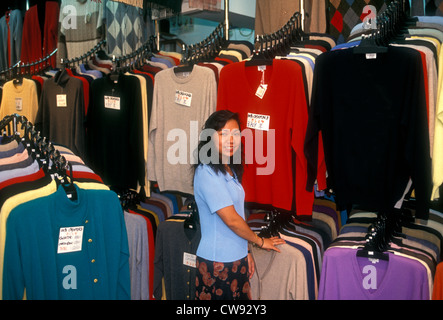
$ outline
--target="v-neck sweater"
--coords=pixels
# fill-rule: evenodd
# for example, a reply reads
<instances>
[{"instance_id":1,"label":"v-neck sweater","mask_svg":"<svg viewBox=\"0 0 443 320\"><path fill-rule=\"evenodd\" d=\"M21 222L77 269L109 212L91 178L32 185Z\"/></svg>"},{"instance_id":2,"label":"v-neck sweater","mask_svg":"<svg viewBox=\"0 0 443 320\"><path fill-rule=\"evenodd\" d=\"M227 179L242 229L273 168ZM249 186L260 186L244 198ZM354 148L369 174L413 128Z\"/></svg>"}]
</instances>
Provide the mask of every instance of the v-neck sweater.
<instances>
[{"instance_id":1,"label":"v-neck sweater","mask_svg":"<svg viewBox=\"0 0 443 320\"><path fill-rule=\"evenodd\" d=\"M225 66L220 73L217 110L225 109L239 113L242 133L252 132L255 142L245 141L245 170L242 183L246 194L246 202L270 205L285 210L295 210L298 216L311 216L314 195L312 191L306 190L307 172L307 162L303 149L308 118L308 109L301 65L295 62L287 60L273 60L272 66L266 66L264 82L268 85L265 93L262 99L256 96L256 91L260 84L261 72L254 66L249 67L243 62ZM270 116L269 131L263 131L247 128L248 118L248 113ZM262 164L261 158L266 156L267 162ZM253 146L254 152L247 151ZM261 154L257 146L262 148ZM274 140L271 132L275 133Z\"/></svg>"},{"instance_id":2,"label":"v-neck sweater","mask_svg":"<svg viewBox=\"0 0 443 320\"><path fill-rule=\"evenodd\" d=\"M383 267L373 263L366 258L360 258L356 256L356 250L348 248L330 248L325 252L322 269L319 291L319 300L428 300L430 296L428 277L425 269L418 261L398 255L392 253L388 253L389 259L387 266ZM382 271L376 268L384 268L384 273L383 277L377 277L377 274ZM369 290L368 285L374 289ZM365 265L370 267L363 268Z\"/></svg>"}]
</instances>

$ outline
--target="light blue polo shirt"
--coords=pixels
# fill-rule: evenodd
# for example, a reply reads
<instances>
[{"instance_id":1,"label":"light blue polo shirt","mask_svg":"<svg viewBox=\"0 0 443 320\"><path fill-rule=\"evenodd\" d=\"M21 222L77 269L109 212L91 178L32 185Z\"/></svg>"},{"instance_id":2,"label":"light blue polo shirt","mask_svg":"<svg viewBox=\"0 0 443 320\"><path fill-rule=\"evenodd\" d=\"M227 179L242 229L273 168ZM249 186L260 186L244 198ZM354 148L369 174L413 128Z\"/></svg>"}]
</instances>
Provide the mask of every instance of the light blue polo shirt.
<instances>
[{"instance_id":1,"label":"light blue polo shirt","mask_svg":"<svg viewBox=\"0 0 443 320\"><path fill-rule=\"evenodd\" d=\"M217 173L207 165L200 165L196 170L194 178L194 194L199 213L202 237L196 255L208 260L220 262L230 262L238 260L247 256L247 241L234 233L222 220L216 212L220 209L232 205L240 216L245 220L244 205L245 194L242 186L238 180L228 174Z\"/></svg>"}]
</instances>

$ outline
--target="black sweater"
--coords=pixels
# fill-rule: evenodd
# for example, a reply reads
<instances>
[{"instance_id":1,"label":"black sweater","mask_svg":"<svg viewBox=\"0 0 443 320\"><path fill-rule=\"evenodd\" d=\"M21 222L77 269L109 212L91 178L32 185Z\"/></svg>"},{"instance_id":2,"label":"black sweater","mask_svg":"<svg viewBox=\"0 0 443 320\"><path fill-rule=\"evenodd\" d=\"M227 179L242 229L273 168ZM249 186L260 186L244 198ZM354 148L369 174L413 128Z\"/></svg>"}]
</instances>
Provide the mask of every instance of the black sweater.
<instances>
[{"instance_id":1,"label":"black sweater","mask_svg":"<svg viewBox=\"0 0 443 320\"><path fill-rule=\"evenodd\" d=\"M91 87L91 95L87 118L87 161L92 169L101 176L105 184L118 188L137 188L137 181L142 187L144 183L143 130L141 86L138 79L132 76L120 75L116 84L107 76L94 80ZM114 98L113 102L105 106L105 99L108 99L108 104Z\"/></svg>"},{"instance_id":2,"label":"black sweater","mask_svg":"<svg viewBox=\"0 0 443 320\"><path fill-rule=\"evenodd\" d=\"M431 190L431 164L423 68L420 52L407 48L389 47L387 53L378 53L376 59L367 59L365 54L355 54L352 48L324 53L316 60L312 99L305 145L305 153L308 160L308 187L311 191L316 177L318 139L320 131L323 139L325 158L328 174L328 186L335 191L337 204L340 210L352 205L359 205L375 211L390 211L402 196L410 177L414 185L417 204L416 216L425 220L428 216L429 202Z\"/></svg>"}]
</instances>

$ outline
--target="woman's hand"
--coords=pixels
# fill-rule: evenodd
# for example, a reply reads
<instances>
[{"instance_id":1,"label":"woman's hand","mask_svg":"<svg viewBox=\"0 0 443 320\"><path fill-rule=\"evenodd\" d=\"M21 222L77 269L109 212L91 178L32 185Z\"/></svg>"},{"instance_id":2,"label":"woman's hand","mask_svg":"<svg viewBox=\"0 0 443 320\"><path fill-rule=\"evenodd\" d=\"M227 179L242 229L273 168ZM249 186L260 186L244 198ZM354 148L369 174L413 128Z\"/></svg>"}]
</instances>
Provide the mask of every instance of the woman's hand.
<instances>
[{"instance_id":1,"label":"woman's hand","mask_svg":"<svg viewBox=\"0 0 443 320\"><path fill-rule=\"evenodd\" d=\"M278 252L280 252L280 251L276 246L286 243L285 240L282 239L278 237L273 237L269 238L262 238L263 240L263 246L260 248L268 250L274 250Z\"/></svg>"}]
</instances>

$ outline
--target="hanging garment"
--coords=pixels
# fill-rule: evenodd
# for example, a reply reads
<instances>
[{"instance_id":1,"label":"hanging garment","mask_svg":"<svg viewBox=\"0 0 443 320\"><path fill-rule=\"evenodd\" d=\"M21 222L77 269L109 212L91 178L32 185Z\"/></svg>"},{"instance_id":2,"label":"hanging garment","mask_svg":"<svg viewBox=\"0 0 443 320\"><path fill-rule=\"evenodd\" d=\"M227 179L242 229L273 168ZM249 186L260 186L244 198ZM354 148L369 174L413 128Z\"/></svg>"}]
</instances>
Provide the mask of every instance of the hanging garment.
<instances>
[{"instance_id":1,"label":"hanging garment","mask_svg":"<svg viewBox=\"0 0 443 320\"><path fill-rule=\"evenodd\" d=\"M319 290L319 300L429 300L430 296L430 292L428 274L425 267L418 261L404 257L400 255L389 253L389 261L385 261L381 260L376 263L365 257L356 257L356 249L342 248L329 248L325 253L321 279Z\"/></svg>"},{"instance_id":2,"label":"hanging garment","mask_svg":"<svg viewBox=\"0 0 443 320\"><path fill-rule=\"evenodd\" d=\"M47 140L39 140L37 132L31 126L28 133L39 141L38 146L26 136L21 140L4 141L0 153L0 161L9 163L0 165L0 173L3 178L0 186L1 192L0 209L0 249L1 293L3 299L107 299L115 298L129 299L129 271L127 267L127 249L127 241L121 208L118 199L94 172L84 165L83 161L65 146L53 145L54 149L45 155L41 152L49 145ZM72 272L79 271L72 269L61 270L64 265L56 272L53 265L49 267L46 260L17 249L14 237L18 237L23 247L38 244L48 247L40 252L57 260L70 260L67 266L87 266L79 279ZM59 243L59 229L65 232L64 227L78 227L81 223L83 228L82 249L69 252L70 245L64 246ZM49 232L40 233L37 225L19 215L21 208L24 215L41 210L47 213L33 216L47 227L57 229L55 233ZM32 171L27 170L32 166L23 167L9 155L21 153L26 150L27 157L35 167ZM102 273L101 284L97 285L99 278L93 267L117 274L122 271L121 276L106 278ZM28 237L22 237L12 225L23 227L30 222L29 228L37 228L27 233ZM33 279L34 271L41 267L46 273L46 281L40 286L37 282L43 279L40 273ZM64 172L58 154L65 159L70 158L70 170ZM88 255L99 247L109 245L107 250L99 249L96 258ZM84 276L89 277L95 276L89 284L84 281L77 282ZM33 206L34 201L42 203L32 210L25 209L27 205ZM87 293L70 289L70 285L82 287ZM113 263L111 256L123 258L119 262ZM71 189L65 180L68 176L73 185ZM19 116L13 116L18 124L23 123ZM57 253L57 247L61 250L68 248L68 252ZM85 209L96 206L92 213ZM100 254L104 254L111 259L100 258ZM48 219L55 212L53 223ZM107 223L109 228L100 229ZM105 215L100 218L99 210ZM20 267L16 269L15 263L19 263ZM99 220L105 217L106 223ZM59 206L54 212L54 205ZM57 173L50 176L49 172ZM121 246L116 243L122 241Z\"/></svg>"},{"instance_id":3,"label":"hanging garment","mask_svg":"<svg viewBox=\"0 0 443 320\"><path fill-rule=\"evenodd\" d=\"M0 52L0 70L5 70L14 65L20 61L22 41L23 19L22 13L19 9L15 9L7 12L0 18L0 38L2 42L2 49Z\"/></svg>"},{"instance_id":4,"label":"hanging garment","mask_svg":"<svg viewBox=\"0 0 443 320\"><path fill-rule=\"evenodd\" d=\"M308 286L306 278L307 274L305 258L302 252L289 244L284 244L279 246L280 252L264 250L253 246L251 252L255 262L255 272L250 281L252 300L309 300L309 295ZM280 276L276 277L277 273Z\"/></svg>"},{"instance_id":5,"label":"hanging garment","mask_svg":"<svg viewBox=\"0 0 443 320\"><path fill-rule=\"evenodd\" d=\"M156 241L154 268L154 296L156 300L195 300L196 275L195 256L201 236L200 224L196 223L190 227L188 223L188 215L178 214L170 218L159 224Z\"/></svg>"},{"instance_id":6,"label":"hanging garment","mask_svg":"<svg viewBox=\"0 0 443 320\"><path fill-rule=\"evenodd\" d=\"M148 36L154 33L152 21L147 17L144 16L144 10L135 6L115 1L107 1L104 10L104 17L106 28L107 52L110 56L114 55L118 57L130 54L141 47L148 39Z\"/></svg>"},{"instance_id":7,"label":"hanging garment","mask_svg":"<svg viewBox=\"0 0 443 320\"><path fill-rule=\"evenodd\" d=\"M426 102L426 94L423 81L423 67L421 54L412 49L389 47L387 53L377 53L376 59L369 59L363 54L355 54L352 48L327 52L317 58L314 74L314 86L305 147L306 157L316 159L318 137L317 133L321 130L330 187L334 190L339 210L353 204L359 204L375 210L389 210L402 198L410 177L414 181L417 200L417 217L427 218L430 195L431 167ZM312 188L316 175L317 162L309 160L308 188ZM344 85L350 94L344 96L340 93ZM356 80L365 74L365 86Z\"/></svg>"},{"instance_id":8,"label":"hanging garment","mask_svg":"<svg viewBox=\"0 0 443 320\"><path fill-rule=\"evenodd\" d=\"M144 219L145 223L148 240L147 246L145 246L143 250L147 254L148 264L147 268L148 272L147 277L147 282L139 283L139 285L146 286L148 289L148 293L147 300L153 300L154 298L153 294L154 290L154 268L155 246L155 241L157 230L158 225L155 219L155 215L151 212L141 209L138 205L137 208L129 208L128 210L130 214L136 215Z\"/></svg>"},{"instance_id":9,"label":"hanging garment","mask_svg":"<svg viewBox=\"0 0 443 320\"><path fill-rule=\"evenodd\" d=\"M355 295L356 299L429 299L432 293L439 290L440 283L436 283L438 276L438 265L441 260L441 249L443 237L443 230L441 220L441 213L432 210L427 221L403 221L398 223L398 231L389 235L384 229L377 229L384 239L389 239L389 244L384 253L388 255L388 260L378 259L373 255L357 256L357 252L363 249L368 241L370 235L372 239L378 235L368 230L373 230L378 217L376 213L360 210L352 210L347 224L342 227L338 236L325 253L324 258L330 264L331 270L325 269L326 263L322 267L322 285L320 289L326 299L345 299L349 295ZM339 276L338 268L347 268L348 276L357 280L347 288L338 283L340 279L332 280ZM396 273L395 268L399 271L400 276L405 278L401 281L397 280L397 284L388 285L384 282L392 281L386 275ZM400 282L405 282L407 286L418 286L415 290L406 291ZM424 272L426 278L412 277L413 273L417 275ZM391 260L396 260L391 265Z\"/></svg>"},{"instance_id":10,"label":"hanging garment","mask_svg":"<svg viewBox=\"0 0 443 320\"><path fill-rule=\"evenodd\" d=\"M10 80L3 85L3 93L0 109L0 118L2 119L6 116L14 113L25 116L30 121L34 124L38 109L38 100L36 84L33 80L23 78L21 83Z\"/></svg>"},{"instance_id":11,"label":"hanging garment","mask_svg":"<svg viewBox=\"0 0 443 320\"><path fill-rule=\"evenodd\" d=\"M60 10L58 2L54 1L46 1L44 8L34 5L26 11L23 24L23 31L21 53L21 63L28 64L39 60L53 52L57 48L58 42L58 19ZM44 22L44 26L41 26L39 20L39 10L44 10L45 19ZM56 55L53 55L50 61L50 66L55 67L56 65Z\"/></svg>"},{"instance_id":12,"label":"hanging garment","mask_svg":"<svg viewBox=\"0 0 443 320\"><path fill-rule=\"evenodd\" d=\"M148 149L149 115L151 114L152 106L152 97L153 85L152 78L147 73L143 73L137 70L132 70L134 71L125 73L125 75L131 75L137 78L140 82L140 90L142 106L142 115L143 137L143 169L145 173L147 172L148 166ZM144 174L144 183L143 181L145 195L150 196L150 184L146 174Z\"/></svg>"},{"instance_id":13,"label":"hanging garment","mask_svg":"<svg viewBox=\"0 0 443 320\"><path fill-rule=\"evenodd\" d=\"M414 21L410 21L406 29L408 33L402 35L403 39L395 39L389 43L392 46L404 46L412 48L426 55L426 64L424 64L424 72L427 72L427 81L429 132L431 156L432 158L432 173L433 187L431 200L435 200L439 198L439 189L443 181L442 166L441 164L443 156L441 145L443 129L442 131L441 110L442 102L441 95L443 64L443 55L439 54L443 36L442 28L443 24L442 17L429 17L420 16L414 17ZM362 24L357 24L352 30L347 47L353 47L359 45L362 36L365 32Z\"/></svg>"},{"instance_id":14,"label":"hanging garment","mask_svg":"<svg viewBox=\"0 0 443 320\"><path fill-rule=\"evenodd\" d=\"M300 1L286 0L256 0L256 7L255 32L256 35L270 34L281 28L295 12L301 12ZM322 33L326 32L326 1L317 1L305 0L304 8L306 13L310 13L305 15L305 24L304 29L308 32L318 32Z\"/></svg>"},{"instance_id":15,"label":"hanging garment","mask_svg":"<svg viewBox=\"0 0 443 320\"><path fill-rule=\"evenodd\" d=\"M142 100L140 82L137 78L121 74L114 82L109 75L93 81L91 89L92 94L87 119L87 155L86 159L92 169L100 175L106 184L114 187L135 189L139 186L144 186L145 175L143 150L143 119Z\"/></svg>"},{"instance_id":16,"label":"hanging garment","mask_svg":"<svg viewBox=\"0 0 443 320\"><path fill-rule=\"evenodd\" d=\"M313 192L306 191L307 166L306 159L303 153L303 142L305 138L308 115L307 99L301 66L293 61L274 59L272 65L249 67L243 62L225 66L220 73L217 109L226 109L239 113L242 133L251 133L254 141L245 141L245 170L243 182L247 202L269 205L285 210L295 210L299 216L312 216ZM249 149L255 145L253 152Z\"/></svg>"},{"instance_id":17,"label":"hanging garment","mask_svg":"<svg viewBox=\"0 0 443 320\"><path fill-rule=\"evenodd\" d=\"M129 252L129 263L131 286L131 300L149 300L150 295L149 288L149 255L147 223L143 217L124 211L125 224L127 229Z\"/></svg>"},{"instance_id":18,"label":"hanging garment","mask_svg":"<svg viewBox=\"0 0 443 320\"><path fill-rule=\"evenodd\" d=\"M36 118L35 125L41 129L42 135L55 143L65 145L77 155L83 158L85 157L85 127L84 123L85 113L85 105L83 84L81 80L70 76L65 68L57 72L55 76L45 81L42 91L42 95L40 101L40 107Z\"/></svg>"},{"instance_id":19,"label":"hanging garment","mask_svg":"<svg viewBox=\"0 0 443 320\"><path fill-rule=\"evenodd\" d=\"M60 6L59 22L61 27L58 33L58 40L57 63L59 64L62 60L71 59L82 56L86 52L87 52L105 38L105 34L104 15L105 5L103 1L69 0L62 0Z\"/></svg>"},{"instance_id":20,"label":"hanging garment","mask_svg":"<svg viewBox=\"0 0 443 320\"><path fill-rule=\"evenodd\" d=\"M78 199L73 201L68 198L64 189L61 185L55 193L22 204L11 211L8 218L4 262L3 298L16 300L24 298L29 299L130 299L129 267L128 258L129 254L127 236L123 215L118 199L113 192L104 190L84 190L76 187ZM78 247L62 241L64 237L70 237L72 230L80 230L79 240L74 242ZM75 272L76 277L69 278L69 273ZM37 256L32 252L40 252Z\"/></svg>"},{"instance_id":21,"label":"hanging garment","mask_svg":"<svg viewBox=\"0 0 443 320\"><path fill-rule=\"evenodd\" d=\"M216 80L212 70L195 64L191 73L187 76L183 76L174 72L173 68L166 69L156 73L155 80L152 111L149 128L148 163L148 180L157 181L160 191L178 191L187 194L193 194L191 164L195 162L194 157L194 152L197 146L200 130L206 120L215 109L217 95ZM191 97L188 99L180 99L180 97Z\"/></svg>"},{"instance_id":22,"label":"hanging garment","mask_svg":"<svg viewBox=\"0 0 443 320\"><path fill-rule=\"evenodd\" d=\"M363 9L369 2L362 0L358 0L350 2L343 0L335 0L333 1L328 1L327 6L327 17L328 33L333 36L337 43L340 44L346 42L352 28L357 24L363 21L367 14L363 13ZM383 12L386 10L386 0L371 0L369 4L375 7L376 11L375 14ZM417 3L421 1L413 1Z\"/></svg>"},{"instance_id":23,"label":"hanging garment","mask_svg":"<svg viewBox=\"0 0 443 320\"><path fill-rule=\"evenodd\" d=\"M319 283L324 249L334 240L330 236L332 229L323 228L318 222L323 222L317 217L315 210L310 221L301 222L296 220L291 216L285 213L275 213L275 211L264 214L262 210L254 210L249 213L248 224L253 231L264 237L277 236L285 240L288 245L296 250L286 250L276 254L276 258L285 260L295 259L299 259L298 263L304 263L306 272L305 277L298 279L295 284L288 284L288 286L294 285L297 290L304 288L307 290L305 299L316 300L318 296L318 287ZM262 269L256 276L260 279L250 285L254 293L264 297L266 296L270 299L282 299L281 293L270 283L285 283L288 277L287 273L276 272L272 272L273 268L279 268L273 265L279 263L272 260L273 255L269 251L266 255L263 251L263 259L269 262L269 270L265 271ZM279 258L280 254L290 256ZM297 271L290 268L289 273ZM316 210L320 210L318 204ZM303 258L298 257L300 254Z\"/></svg>"}]
</instances>

